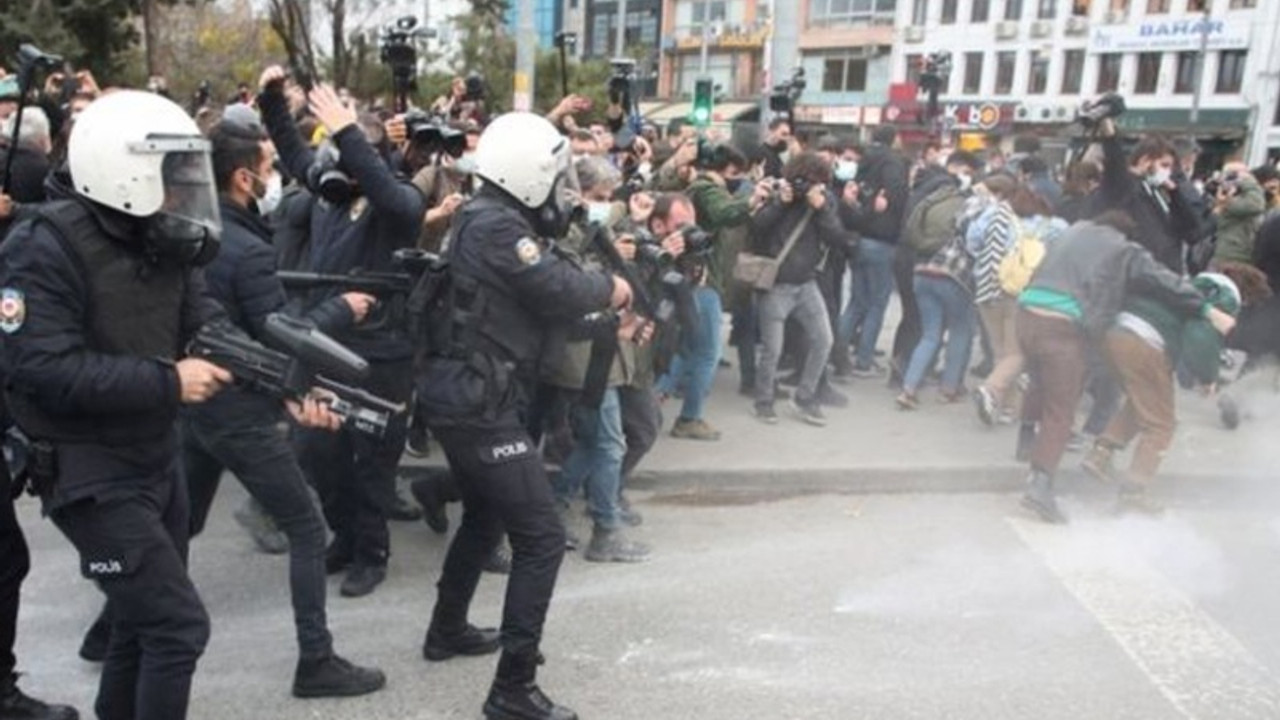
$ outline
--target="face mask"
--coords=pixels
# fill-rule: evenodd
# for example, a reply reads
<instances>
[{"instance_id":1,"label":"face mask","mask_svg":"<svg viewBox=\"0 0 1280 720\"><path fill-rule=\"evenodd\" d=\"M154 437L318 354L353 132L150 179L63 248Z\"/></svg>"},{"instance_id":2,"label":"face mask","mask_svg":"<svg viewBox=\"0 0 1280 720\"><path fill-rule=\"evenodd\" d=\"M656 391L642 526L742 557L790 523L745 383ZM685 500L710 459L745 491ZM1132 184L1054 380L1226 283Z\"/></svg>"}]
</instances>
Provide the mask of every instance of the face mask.
<instances>
[{"instance_id":1,"label":"face mask","mask_svg":"<svg viewBox=\"0 0 1280 720\"><path fill-rule=\"evenodd\" d=\"M858 168L858 164L853 161L840 160L835 164L834 173L835 178L842 182L848 182L856 178Z\"/></svg>"},{"instance_id":2,"label":"face mask","mask_svg":"<svg viewBox=\"0 0 1280 720\"><path fill-rule=\"evenodd\" d=\"M730 179L726 178L726 189L732 194L737 194L740 189L741 189L743 181L741 178L732 178Z\"/></svg>"},{"instance_id":3,"label":"face mask","mask_svg":"<svg viewBox=\"0 0 1280 720\"><path fill-rule=\"evenodd\" d=\"M1147 174L1147 182L1154 187L1162 186L1170 180L1172 172L1169 168L1154 168Z\"/></svg>"},{"instance_id":4,"label":"face mask","mask_svg":"<svg viewBox=\"0 0 1280 720\"><path fill-rule=\"evenodd\" d=\"M972 176L967 174L961 174L955 176L958 182L961 191L965 191L969 189L972 183Z\"/></svg>"},{"instance_id":5,"label":"face mask","mask_svg":"<svg viewBox=\"0 0 1280 720\"><path fill-rule=\"evenodd\" d=\"M612 209L612 204L607 202L592 202L587 204L587 218L589 223L602 225L608 222Z\"/></svg>"},{"instance_id":6,"label":"face mask","mask_svg":"<svg viewBox=\"0 0 1280 720\"><path fill-rule=\"evenodd\" d=\"M788 142L785 140L778 140L771 146L776 152L781 153L785 152L788 148Z\"/></svg>"},{"instance_id":7,"label":"face mask","mask_svg":"<svg viewBox=\"0 0 1280 720\"><path fill-rule=\"evenodd\" d=\"M465 153L454 161L453 166L453 170L459 173L471 175L475 173L477 165L473 153Z\"/></svg>"},{"instance_id":8,"label":"face mask","mask_svg":"<svg viewBox=\"0 0 1280 720\"><path fill-rule=\"evenodd\" d=\"M280 204L283 193L283 184L282 177L277 173L272 173L264 183L255 176L255 181L263 186L261 192L255 191L256 204L261 215L266 216L272 213Z\"/></svg>"}]
</instances>

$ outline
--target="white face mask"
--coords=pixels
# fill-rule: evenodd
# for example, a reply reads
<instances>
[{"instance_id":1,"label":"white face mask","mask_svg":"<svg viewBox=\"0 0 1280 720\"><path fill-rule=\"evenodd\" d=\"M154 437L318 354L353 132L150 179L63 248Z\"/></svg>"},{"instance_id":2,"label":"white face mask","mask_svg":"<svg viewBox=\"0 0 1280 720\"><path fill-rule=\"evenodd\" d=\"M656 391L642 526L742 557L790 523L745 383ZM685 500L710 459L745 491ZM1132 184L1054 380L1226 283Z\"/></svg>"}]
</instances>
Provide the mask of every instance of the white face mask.
<instances>
[{"instance_id":1,"label":"white face mask","mask_svg":"<svg viewBox=\"0 0 1280 720\"><path fill-rule=\"evenodd\" d=\"M1168 168L1153 167L1147 176L1147 180L1152 186L1161 187L1171 179L1172 170Z\"/></svg>"},{"instance_id":2,"label":"white face mask","mask_svg":"<svg viewBox=\"0 0 1280 720\"><path fill-rule=\"evenodd\" d=\"M265 181L265 190L262 197L256 199L256 203L260 214L265 216L271 214L279 205L282 199L283 191L283 183L281 175L273 172Z\"/></svg>"},{"instance_id":3,"label":"white face mask","mask_svg":"<svg viewBox=\"0 0 1280 720\"><path fill-rule=\"evenodd\" d=\"M476 170L476 161L473 153L466 153L455 160L452 167L456 172L464 174L473 174Z\"/></svg>"},{"instance_id":4,"label":"white face mask","mask_svg":"<svg viewBox=\"0 0 1280 720\"><path fill-rule=\"evenodd\" d=\"M588 222L594 224L606 224L611 214L612 208L612 203L604 202L591 202L587 204L587 214Z\"/></svg>"},{"instance_id":5,"label":"white face mask","mask_svg":"<svg viewBox=\"0 0 1280 720\"><path fill-rule=\"evenodd\" d=\"M858 169L858 163L854 161L840 160L835 164L834 173L834 177L841 182L847 182L856 178Z\"/></svg>"},{"instance_id":6,"label":"white face mask","mask_svg":"<svg viewBox=\"0 0 1280 720\"><path fill-rule=\"evenodd\" d=\"M961 174L956 176L959 183L960 189L962 191L968 190L972 183L972 176L968 174Z\"/></svg>"}]
</instances>

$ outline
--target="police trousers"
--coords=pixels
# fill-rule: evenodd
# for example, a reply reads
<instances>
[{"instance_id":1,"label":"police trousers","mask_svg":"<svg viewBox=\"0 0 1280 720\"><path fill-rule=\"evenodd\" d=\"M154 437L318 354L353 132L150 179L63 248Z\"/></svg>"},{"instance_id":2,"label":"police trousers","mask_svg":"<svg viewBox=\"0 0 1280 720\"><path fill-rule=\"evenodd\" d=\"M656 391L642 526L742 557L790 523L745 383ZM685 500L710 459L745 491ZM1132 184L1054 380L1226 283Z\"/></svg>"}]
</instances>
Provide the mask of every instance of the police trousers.
<instances>
[{"instance_id":1,"label":"police trousers","mask_svg":"<svg viewBox=\"0 0 1280 720\"><path fill-rule=\"evenodd\" d=\"M438 585L437 603L432 623L440 632L451 633L465 628L467 613L485 562L501 539L505 528L512 550L512 568L507 584L500 638L505 652L520 655L537 653L543 626L565 549L565 531L558 514L540 453L524 429L492 430L433 428L458 482L464 509L461 524L448 550Z\"/></svg>"},{"instance_id":2,"label":"police trousers","mask_svg":"<svg viewBox=\"0 0 1280 720\"><path fill-rule=\"evenodd\" d=\"M112 625L108 654L103 667L95 709L100 720L183 720L187 714L192 676L210 635L209 617L187 572L188 501L179 465L176 459L168 468L150 477L124 480L130 491L79 500L52 510L51 518L80 554L82 575L94 581L107 597Z\"/></svg>"},{"instance_id":3,"label":"police trousers","mask_svg":"<svg viewBox=\"0 0 1280 720\"><path fill-rule=\"evenodd\" d=\"M340 553L363 565L385 567L390 553L390 537L386 516L396 499L396 472L405 441L407 426L407 414L402 414L390 420L384 437L379 438L344 428L335 433L324 430L303 429L296 434L295 449L301 466L322 500L325 518L335 535L334 542ZM365 390L394 402L405 402L409 399L412 383L411 360L390 362L371 361L369 378L365 385Z\"/></svg>"},{"instance_id":4,"label":"police trousers","mask_svg":"<svg viewBox=\"0 0 1280 720\"><path fill-rule=\"evenodd\" d=\"M16 659L13 652L16 636L16 625L18 616L21 585L29 570L30 564L29 551L21 528L18 524L11 495L11 480L6 463L0 463L0 681L10 675L16 667Z\"/></svg>"}]
</instances>

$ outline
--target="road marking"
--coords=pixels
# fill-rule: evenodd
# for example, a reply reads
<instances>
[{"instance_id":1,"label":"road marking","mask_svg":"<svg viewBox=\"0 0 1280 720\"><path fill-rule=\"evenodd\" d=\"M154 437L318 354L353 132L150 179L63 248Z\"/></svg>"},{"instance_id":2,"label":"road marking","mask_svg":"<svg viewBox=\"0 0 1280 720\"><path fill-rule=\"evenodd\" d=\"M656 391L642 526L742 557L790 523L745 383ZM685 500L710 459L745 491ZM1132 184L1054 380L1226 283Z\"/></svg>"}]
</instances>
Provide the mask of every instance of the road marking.
<instances>
[{"instance_id":1,"label":"road marking","mask_svg":"<svg viewBox=\"0 0 1280 720\"><path fill-rule=\"evenodd\" d=\"M1025 544L1036 553L1084 608L1092 614L1183 717L1193 720L1274 720L1280 717L1280 687L1274 677L1241 643L1135 553L1113 546L1102 548L1090 528L1076 525L1062 528L1009 517L1008 522Z\"/></svg>"}]
</instances>

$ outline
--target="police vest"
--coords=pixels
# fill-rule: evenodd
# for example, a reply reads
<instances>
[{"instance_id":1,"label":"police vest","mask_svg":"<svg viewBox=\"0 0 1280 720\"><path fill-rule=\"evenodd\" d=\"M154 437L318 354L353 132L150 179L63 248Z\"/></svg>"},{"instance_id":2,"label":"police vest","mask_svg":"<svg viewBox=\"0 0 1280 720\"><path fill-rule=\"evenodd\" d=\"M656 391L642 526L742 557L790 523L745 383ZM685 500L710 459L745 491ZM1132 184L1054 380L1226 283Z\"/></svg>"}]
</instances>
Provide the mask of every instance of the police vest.
<instances>
[{"instance_id":1,"label":"police vest","mask_svg":"<svg viewBox=\"0 0 1280 720\"><path fill-rule=\"evenodd\" d=\"M174 263L158 262L108 237L89 208L74 199L46 203L26 228L49 227L74 264L87 289L85 337L89 350L100 353L174 360L180 352L182 305L190 270ZM9 392L10 410L24 431L33 438L113 444L162 437L172 430L177 411L124 417L52 416L26 397L18 387ZM26 242L30 238L11 238L16 242Z\"/></svg>"}]
</instances>

